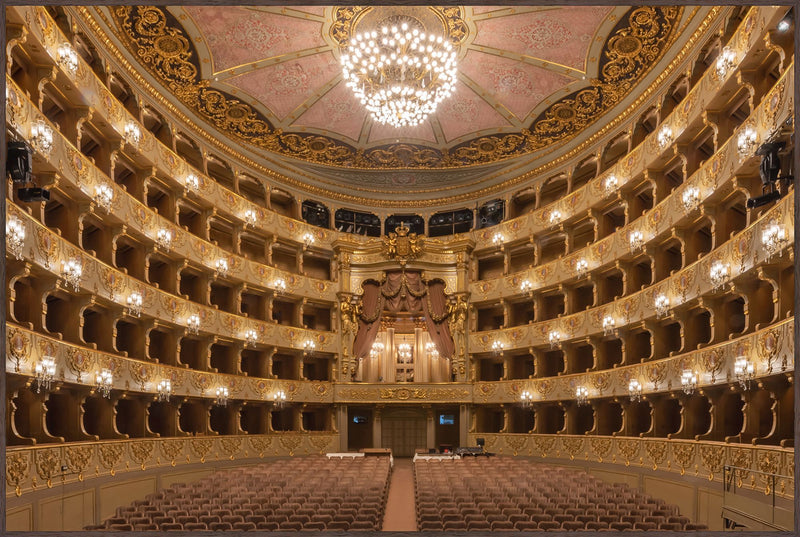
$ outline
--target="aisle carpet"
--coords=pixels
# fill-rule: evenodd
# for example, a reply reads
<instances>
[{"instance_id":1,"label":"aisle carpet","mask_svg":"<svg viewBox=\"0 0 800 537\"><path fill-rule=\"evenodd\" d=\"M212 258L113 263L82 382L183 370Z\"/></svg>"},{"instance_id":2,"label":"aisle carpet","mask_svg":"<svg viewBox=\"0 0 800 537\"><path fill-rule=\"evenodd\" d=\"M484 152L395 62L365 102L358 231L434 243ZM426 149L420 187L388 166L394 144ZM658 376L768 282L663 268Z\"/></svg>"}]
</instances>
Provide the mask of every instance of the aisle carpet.
<instances>
[{"instance_id":1,"label":"aisle carpet","mask_svg":"<svg viewBox=\"0 0 800 537\"><path fill-rule=\"evenodd\" d=\"M413 473L413 466L411 458L395 458L392 472L382 531L417 531L415 508Z\"/></svg>"}]
</instances>

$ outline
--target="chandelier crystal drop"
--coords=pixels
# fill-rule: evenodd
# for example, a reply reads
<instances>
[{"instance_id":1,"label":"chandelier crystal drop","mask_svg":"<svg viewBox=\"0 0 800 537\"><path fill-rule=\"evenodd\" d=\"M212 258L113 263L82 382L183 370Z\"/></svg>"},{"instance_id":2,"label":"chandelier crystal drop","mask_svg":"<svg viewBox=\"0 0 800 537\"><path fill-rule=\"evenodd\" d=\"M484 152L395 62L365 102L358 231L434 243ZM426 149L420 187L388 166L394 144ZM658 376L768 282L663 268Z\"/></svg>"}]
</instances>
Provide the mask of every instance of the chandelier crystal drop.
<instances>
[{"instance_id":1,"label":"chandelier crystal drop","mask_svg":"<svg viewBox=\"0 0 800 537\"><path fill-rule=\"evenodd\" d=\"M26 234L25 229L21 221L13 216L6 221L6 241L8 252L14 256L18 260L22 260L22 250Z\"/></svg>"},{"instance_id":2,"label":"chandelier crystal drop","mask_svg":"<svg viewBox=\"0 0 800 537\"><path fill-rule=\"evenodd\" d=\"M425 33L416 28L410 28L417 21L411 19L397 26L383 26L380 30L364 32L355 35L341 57L344 80L377 122L398 127L414 126L419 124L435 111L439 103L452 95L457 76L456 51L451 43L443 37Z\"/></svg>"}]
</instances>

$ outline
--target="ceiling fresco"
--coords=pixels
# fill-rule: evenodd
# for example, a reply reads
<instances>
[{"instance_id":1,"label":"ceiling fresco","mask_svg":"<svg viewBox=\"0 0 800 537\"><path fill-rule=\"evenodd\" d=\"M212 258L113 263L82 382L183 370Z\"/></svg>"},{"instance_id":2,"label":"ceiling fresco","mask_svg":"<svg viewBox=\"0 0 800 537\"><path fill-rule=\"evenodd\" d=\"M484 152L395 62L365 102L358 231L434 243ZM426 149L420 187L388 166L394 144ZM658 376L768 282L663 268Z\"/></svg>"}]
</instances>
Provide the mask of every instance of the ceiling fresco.
<instances>
[{"instance_id":1,"label":"ceiling fresco","mask_svg":"<svg viewBox=\"0 0 800 537\"><path fill-rule=\"evenodd\" d=\"M205 123L253 149L308 165L360 170L442 170L499 163L573 140L629 95L678 40L684 8L667 6L619 7L598 6L582 7L536 6L508 7L290 7L118 6L107 11L118 39L152 77ZM435 114L416 127L398 129L375 123L342 80L339 54L351 34L388 13L402 9L415 10L414 16L440 28L459 49L459 73L454 95L440 105Z\"/></svg>"}]
</instances>

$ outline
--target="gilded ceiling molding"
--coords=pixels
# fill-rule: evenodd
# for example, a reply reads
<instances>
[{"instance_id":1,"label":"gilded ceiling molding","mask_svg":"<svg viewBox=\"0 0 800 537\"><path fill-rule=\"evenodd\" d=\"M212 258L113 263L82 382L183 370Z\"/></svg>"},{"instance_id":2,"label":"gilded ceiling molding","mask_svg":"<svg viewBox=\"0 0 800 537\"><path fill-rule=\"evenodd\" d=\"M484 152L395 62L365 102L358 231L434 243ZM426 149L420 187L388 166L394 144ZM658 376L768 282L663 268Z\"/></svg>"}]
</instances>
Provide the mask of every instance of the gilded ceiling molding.
<instances>
[{"instance_id":1,"label":"gilded ceiling molding","mask_svg":"<svg viewBox=\"0 0 800 537\"><path fill-rule=\"evenodd\" d=\"M563 98L552 105L520 133L483 137L443 150L414 144L398 143L361 150L327 136L283 131L274 127L269 121L250 106L221 91L209 87L209 82L201 79L197 53L179 23L166 9L150 6L120 6L113 10L114 21L124 42L142 61L142 65L187 105L220 130L241 141L283 155L328 165L367 169L433 169L485 164L524 155L573 138L623 99L660 59L678 35L678 23L685 8L672 6L659 7L647 6L633 9L619 22L605 46L600 67L600 78L591 81L590 86ZM460 27L452 14L447 23L455 33Z\"/></svg>"}]
</instances>

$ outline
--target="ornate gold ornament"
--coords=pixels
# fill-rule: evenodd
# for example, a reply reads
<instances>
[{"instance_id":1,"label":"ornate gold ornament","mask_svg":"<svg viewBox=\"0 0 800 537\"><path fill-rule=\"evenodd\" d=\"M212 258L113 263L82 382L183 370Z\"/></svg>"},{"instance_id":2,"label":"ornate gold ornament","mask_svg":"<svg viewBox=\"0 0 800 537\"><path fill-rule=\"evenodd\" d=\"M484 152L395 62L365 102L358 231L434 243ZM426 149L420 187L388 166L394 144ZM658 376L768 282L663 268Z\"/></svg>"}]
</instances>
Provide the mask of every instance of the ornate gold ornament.
<instances>
[{"instance_id":1,"label":"ornate gold ornament","mask_svg":"<svg viewBox=\"0 0 800 537\"><path fill-rule=\"evenodd\" d=\"M382 237L383 248L382 249L383 255L391 259L397 259L403 265L410 259L415 259L422 253L425 237L411 232L404 224L396 228L394 232L389 232L387 236Z\"/></svg>"}]
</instances>

